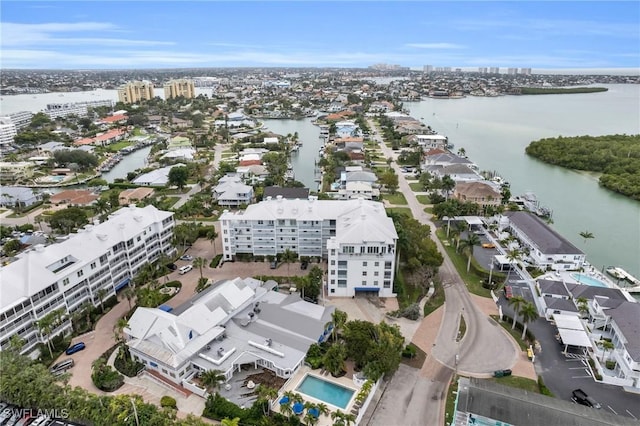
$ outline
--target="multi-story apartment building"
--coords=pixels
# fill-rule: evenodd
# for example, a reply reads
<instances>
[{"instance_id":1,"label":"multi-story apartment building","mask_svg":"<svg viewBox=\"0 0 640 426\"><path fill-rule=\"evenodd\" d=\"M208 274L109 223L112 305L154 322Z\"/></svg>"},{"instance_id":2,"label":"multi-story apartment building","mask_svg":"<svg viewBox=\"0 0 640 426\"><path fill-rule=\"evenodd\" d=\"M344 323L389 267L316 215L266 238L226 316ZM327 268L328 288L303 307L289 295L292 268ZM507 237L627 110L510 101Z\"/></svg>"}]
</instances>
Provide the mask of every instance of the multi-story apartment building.
<instances>
[{"instance_id":1,"label":"multi-story apartment building","mask_svg":"<svg viewBox=\"0 0 640 426\"><path fill-rule=\"evenodd\" d=\"M164 91L165 99L170 99L182 96L189 99L195 97L195 88L193 80L181 79L177 79L175 80L170 80L164 84Z\"/></svg>"},{"instance_id":2,"label":"multi-story apartment building","mask_svg":"<svg viewBox=\"0 0 640 426\"><path fill-rule=\"evenodd\" d=\"M153 83L146 81L132 81L118 88L118 98L120 102L127 104L137 103L143 100L150 100L154 98L154 90Z\"/></svg>"},{"instance_id":3,"label":"multi-story apartment building","mask_svg":"<svg viewBox=\"0 0 640 426\"><path fill-rule=\"evenodd\" d=\"M31 352L37 343L45 341L35 323L49 312L62 308L66 315L77 311L86 300L97 306L100 301L99 295L109 298L126 285L144 265L157 259L161 253L170 253L173 249L171 243L174 225L173 213L159 210L152 206L138 208L132 205L121 209L112 214L107 221L100 224L88 225L63 242L47 246L41 245L19 255L16 261L2 268L2 290L0 294L0 350L8 348L10 336L17 335L26 341L23 352ZM52 336L67 331L71 326L67 320L53 331Z\"/></svg>"},{"instance_id":4,"label":"multi-story apartment building","mask_svg":"<svg viewBox=\"0 0 640 426\"><path fill-rule=\"evenodd\" d=\"M276 255L288 249L302 256L328 258L327 292L329 296L349 297L358 292L375 292L381 297L394 297L393 288L397 234L392 220L387 216L382 203L360 199L340 201L334 200L320 200L311 196L308 200L273 198L250 206L243 212L226 212L220 217L223 242L223 258L230 261L238 254L244 253L256 255Z\"/></svg>"},{"instance_id":5,"label":"multi-story apartment building","mask_svg":"<svg viewBox=\"0 0 640 426\"><path fill-rule=\"evenodd\" d=\"M17 130L15 125L10 118L6 117L0 117L0 147L2 147L13 143L14 138L17 134Z\"/></svg>"},{"instance_id":6,"label":"multi-story apartment building","mask_svg":"<svg viewBox=\"0 0 640 426\"><path fill-rule=\"evenodd\" d=\"M17 130L21 130L29 125L33 116L33 112L29 111L19 111L12 113L8 114L7 116L13 123L16 127Z\"/></svg>"},{"instance_id":7,"label":"multi-story apartment building","mask_svg":"<svg viewBox=\"0 0 640 426\"><path fill-rule=\"evenodd\" d=\"M57 103L47 104L47 108L43 112L48 115L52 119L74 115L80 117L86 117L88 114L88 109L103 106L113 107L113 102L110 100L98 100L94 101L89 101L70 103Z\"/></svg>"}]
</instances>

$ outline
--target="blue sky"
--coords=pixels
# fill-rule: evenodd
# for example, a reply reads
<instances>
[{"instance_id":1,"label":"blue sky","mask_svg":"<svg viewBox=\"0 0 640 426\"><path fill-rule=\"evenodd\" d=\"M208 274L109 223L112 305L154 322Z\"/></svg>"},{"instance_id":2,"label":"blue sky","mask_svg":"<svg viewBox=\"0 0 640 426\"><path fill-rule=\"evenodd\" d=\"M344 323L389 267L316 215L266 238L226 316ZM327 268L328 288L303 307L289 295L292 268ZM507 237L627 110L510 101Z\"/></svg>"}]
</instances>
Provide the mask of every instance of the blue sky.
<instances>
[{"instance_id":1,"label":"blue sky","mask_svg":"<svg viewBox=\"0 0 640 426\"><path fill-rule=\"evenodd\" d=\"M640 2L509 2L493 1L455 2L308 2L122 1L100 2L65 1L43 2L3 0L0 6L0 56L2 68L23 68L108 69L141 68L291 66L365 67L377 63L399 64L416 68L427 64L465 68L490 67L530 67L534 69L640 68Z\"/></svg>"}]
</instances>

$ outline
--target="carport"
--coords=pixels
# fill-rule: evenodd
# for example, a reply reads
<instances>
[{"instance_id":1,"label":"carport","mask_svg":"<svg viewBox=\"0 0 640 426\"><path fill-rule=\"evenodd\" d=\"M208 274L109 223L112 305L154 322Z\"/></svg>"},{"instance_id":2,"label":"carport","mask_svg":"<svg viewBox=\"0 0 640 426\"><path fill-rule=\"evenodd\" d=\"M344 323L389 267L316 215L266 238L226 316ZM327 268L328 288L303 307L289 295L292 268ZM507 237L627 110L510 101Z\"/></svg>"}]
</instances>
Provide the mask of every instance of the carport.
<instances>
[{"instance_id":1,"label":"carport","mask_svg":"<svg viewBox=\"0 0 640 426\"><path fill-rule=\"evenodd\" d=\"M575 316L570 315L554 314L553 318L563 343L565 347L564 352L566 354L568 346L574 346L588 348L592 348L592 344L588 336L580 319Z\"/></svg>"}]
</instances>

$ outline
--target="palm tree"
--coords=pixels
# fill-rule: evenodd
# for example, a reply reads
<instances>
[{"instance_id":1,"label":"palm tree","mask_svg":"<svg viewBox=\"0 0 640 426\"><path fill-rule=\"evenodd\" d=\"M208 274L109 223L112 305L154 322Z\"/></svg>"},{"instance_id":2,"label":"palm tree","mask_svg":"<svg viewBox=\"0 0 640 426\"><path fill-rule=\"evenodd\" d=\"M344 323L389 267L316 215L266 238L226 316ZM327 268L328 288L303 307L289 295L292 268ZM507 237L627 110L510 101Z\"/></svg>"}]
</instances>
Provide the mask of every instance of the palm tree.
<instances>
[{"instance_id":1,"label":"palm tree","mask_svg":"<svg viewBox=\"0 0 640 426\"><path fill-rule=\"evenodd\" d=\"M331 418L333 421L333 426L344 426L345 424L344 418L345 414L339 410L338 410L331 413Z\"/></svg>"},{"instance_id":2,"label":"palm tree","mask_svg":"<svg viewBox=\"0 0 640 426\"><path fill-rule=\"evenodd\" d=\"M308 411L307 412L303 418L303 421L306 426L312 426L319 420Z\"/></svg>"},{"instance_id":3,"label":"palm tree","mask_svg":"<svg viewBox=\"0 0 640 426\"><path fill-rule=\"evenodd\" d=\"M277 397L278 393L276 389L271 387L265 386L261 384L257 389L258 400L266 401L267 408L267 412L264 412L265 415L269 415L271 407L271 401Z\"/></svg>"},{"instance_id":4,"label":"palm tree","mask_svg":"<svg viewBox=\"0 0 640 426\"><path fill-rule=\"evenodd\" d=\"M207 234L206 237L211 243L213 245L214 253L214 257L217 256L216 249L216 239L218 236L217 231L216 233L215 229L211 229Z\"/></svg>"},{"instance_id":5,"label":"palm tree","mask_svg":"<svg viewBox=\"0 0 640 426\"><path fill-rule=\"evenodd\" d=\"M282 262L287 264L287 277L289 280L290 276L289 271L290 265L290 263L294 262L298 257L298 255L294 252L288 249L286 249L281 255L281 260Z\"/></svg>"},{"instance_id":6,"label":"palm tree","mask_svg":"<svg viewBox=\"0 0 640 426\"><path fill-rule=\"evenodd\" d=\"M520 251L516 249L511 249L513 250L509 250L506 254L506 258L509 262L510 267L505 281L505 285L508 284L512 268L511 265L519 260L521 256L521 252Z\"/></svg>"},{"instance_id":7,"label":"palm tree","mask_svg":"<svg viewBox=\"0 0 640 426\"><path fill-rule=\"evenodd\" d=\"M330 412L330 411L327 405L323 403L318 403L316 406L320 415L322 415L327 416Z\"/></svg>"},{"instance_id":8,"label":"palm tree","mask_svg":"<svg viewBox=\"0 0 640 426\"><path fill-rule=\"evenodd\" d=\"M338 331L342 329L346 323L349 315L345 312L338 309L335 309L331 315L333 327L332 332L334 343L337 339Z\"/></svg>"},{"instance_id":9,"label":"palm tree","mask_svg":"<svg viewBox=\"0 0 640 426\"><path fill-rule=\"evenodd\" d=\"M466 230L467 230L467 225L462 221L457 221L453 231L458 237L456 247L456 251L458 251L460 247L461 237L462 233Z\"/></svg>"},{"instance_id":10,"label":"palm tree","mask_svg":"<svg viewBox=\"0 0 640 426\"><path fill-rule=\"evenodd\" d=\"M352 414L348 413L350 414L344 414L342 418L343 418L345 426L350 426L352 423L355 424L356 418L356 416Z\"/></svg>"},{"instance_id":11,"label":"palm tree","mask_svg":"<svg viewBox=\"0 0 640 426\"><path fill-rule=\"evenodd\" d=\"M116 337L116 341L124 343L124 336L123 332L126 327L127 329L129 325L127 319L123 317L124 318L119 318L114 326L114 333Z\"/></svg>"},{"instance_id":12,"label":"palm tree","mask_svg":"<svg viewBox=\"0 0 640 426\"><path fill-rule=\"evenodd\" d=\"M536 306L533 303L529 302L523 305L520 310L521 319L523 326L523 332L520 340L524 340L526 334L528 323L538 318L539 316Z\"/></svg>"},{"instance_id":13,"label":"palm tree","mask_svg":"<svg viewBox=\"0 0 640 426\"><path fill-rule=\"evenodd\" d=\"M199 374L203 385L207 388L207 391L211 392L212 390L217 393L221 383L226 381L226 376L220 370L215 369L211 370L208 370Z\"/></svg>"},{"instance_id":14,"label":"palm tree","mask_svg":"<svg viewBox=\"0 0 640 426\"><path fill-rule=\"evenodd\" d=\"M54 329L54 317L49 313L42 318L36 321L35 324L43 338L47 339L46 340L47 346L50 352L50 357L53 358L53 355L51 342L50 335Z\"/></svg>"},{"instance_id":15,"label":"palm tree","mask_svg":"<svg viewBox=\"0 0 640 426\"><path fill-rule=\"evenodd\" d=\"M513 329L515 328L516 320L516 319L521 308L525 303L527 303L525 299L521 296L515 296L510 299L509 300L509 305L513 307L514 312L512 328Z\"/></svg>"},{"instance_id":16,"label":"palm tree","mask_svg":"<svg viewBox=\"0 0 640 426\"><path fill-rule=\"evenodd\" d=\"M206 260L205 259L201 257L197 257L197 258L193 260L193 266L197 267L199 268L200 276L201 281L203 278L203 266L207 265L206 264Z\"/></svg>"},{"instance_id":17,"label":"palm tree","mask_svg":"<svg viewBox=\"0 0 640 426\"><path fill-rule=\"evenodd\" d=\"M221 420L221 425L224 426L239 426L240 424L240 420L242 420L238 417L231 419L228 417L226 417Z\"/></svg>"},{"instance_id":18,"label":"palm tree","mask_svg":"<svg viewBox=\"0 0 640 426\"><path fill-rule=\"evenodd\" d=\"M288 403L280 404L280 410L281 414L286 415L284 416L290 417L293 412L291 402L291 398Z\"/></svg>"},{"instance_id":19,"label":"palm tree","mask_svg":"<svg viewBox=\"0 0 640 426\"><path fill-rule=\"evenodd\" d=\"M122 291L123 296L127 299L129 306L130 311L132 308L131 302L135 297L135 290L129 285Z\"/></svg>"},{"instance_id":20,"label":"palm tree","mask_svg":"<svg viewBox=\"0 0 640 426\"><path fill-rule=\"evenodd\" d=\"M589 312L588 304L588 300L584 297L580 297L576 299L576 303L579 311L584 318L585 314Z\"/></svg>"},{"instance_id":21,"label":"palm tree","mask_svg":"<svg viewBox=\"0 0 640 426\"><path fill-rule=\"evenodd\" d=\"M107 294L108 293L106 289L102 288L98 289L96 294L100 304L102 314L103 312L104 314L103 300Z\"/></svg>"},{"instance_id":22,"label":"palm tree","mask_svg":"<svg viewBox=\"0 0 640 426\"><path fill-rule=\"evenodd\" d=\"M589 238L590 239L596 238L592 235L594 234L588 231L583 231L578 234L584 239L585 244Z\"/></svg>"},{"instance_id":23,"label":"palm tree","mask_svg":"<svg viewBox=\"0 0 640 426\"><path fill-rule=\"evenodd\" d=\"M480 245L480 239L477 235L473 233L469 233L466 239L462 239L461 243L463 251L467 248L469 252L468 255L467 272L469 272L470 268L471 259L473 256L475 246Z\"/></svg>"},{"instance_id":24,"label":"palm tree","mask_svg":"<svg viewBox=\"0 0 640 426\"><path fill-rule=\"evenodd\" d=\"M604 359L607 352L614 349L615 345L609 340L604 340L604 339L599 341L598 340L597 345L602 348L603 354L601 358L601 362L604 362Z\"/></svg>"}]
</instances>

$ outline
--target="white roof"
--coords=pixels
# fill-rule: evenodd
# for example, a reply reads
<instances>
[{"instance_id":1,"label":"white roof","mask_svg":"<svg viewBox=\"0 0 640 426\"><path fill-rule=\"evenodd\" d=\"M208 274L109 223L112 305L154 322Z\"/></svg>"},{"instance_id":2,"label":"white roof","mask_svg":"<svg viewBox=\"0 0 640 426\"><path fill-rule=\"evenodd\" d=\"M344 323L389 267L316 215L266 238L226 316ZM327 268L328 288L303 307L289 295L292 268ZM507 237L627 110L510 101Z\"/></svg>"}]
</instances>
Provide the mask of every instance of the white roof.
<instances>
[{"instance_id":1,"label":"white roof","mask_svg":"<svg viewBox=\"0 0 640 426\"><path fill-rule=\"evenodd\" d=\"M565 329L576 330L580 330L584 331L584 327L580 319L573 315L558 314L554 314L553 317L554 320L558 329L562 328Z\"/></svg>"},{"instance_id":2,"label":"white roof","mask_svg":"<svg viewBox=\"0 0 640 426\"><path fill-rule=\"evenodd\" d=\"M566 345L585 347L592 347L591 341L585 331L567 329L561 328L563 329L558 329L562 342Z\"/></svg>"},{"instance_id":3,"label":"white roof","mask_svg":"<svg viewBox=\"0 0 640 426\"><path fill-rule=\"evenodd\" d=\"M161 211L150 205L143 208L133 207L122 208L112 214L106 222L98 225L88 225L79 234L72 234L68 240L55 244L32 250L18 255L18 260L0 269L0 287L0 310L3 310L27 298L69 275L108 252L115 244L125 241L142 232L144 228L172 216L172 212ZM66 256L71 256L77 260L58 274L46 268Z\"/></svg>"},{"instance_id":4,"label":"white roof","mask_svg":"<svg viewBox=\"0 0 640 426\"><path fill-rule=\"evenodd\" d=\"M187 160L193 160L196 151L192 148L178 148L169 151L161 157L164 158L181 158Z\"/></svg>"},{"instance_id":5,"label":"white roof","mask_svg":"<svg viewBox=\"0 0 640 426\"><path fill-rule=\"evenodd\" d=\"M131 182L135 184L158 185L166 185L169 179L168 178L169 172L173 167L180 166L185 166L184 164L180 164L171 165L163 168L157 169L139 176Z\"/></svg>"}]
</instances>

